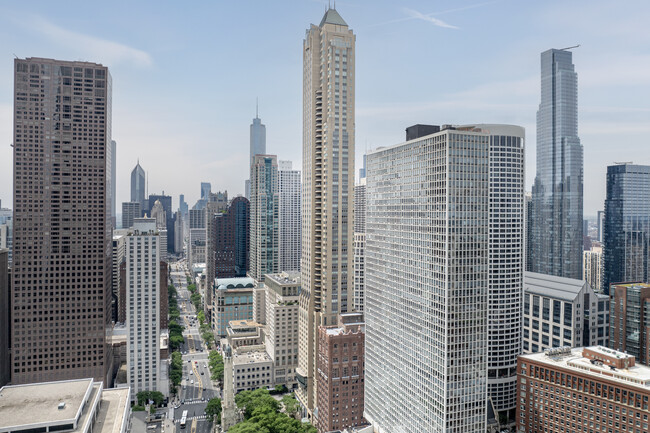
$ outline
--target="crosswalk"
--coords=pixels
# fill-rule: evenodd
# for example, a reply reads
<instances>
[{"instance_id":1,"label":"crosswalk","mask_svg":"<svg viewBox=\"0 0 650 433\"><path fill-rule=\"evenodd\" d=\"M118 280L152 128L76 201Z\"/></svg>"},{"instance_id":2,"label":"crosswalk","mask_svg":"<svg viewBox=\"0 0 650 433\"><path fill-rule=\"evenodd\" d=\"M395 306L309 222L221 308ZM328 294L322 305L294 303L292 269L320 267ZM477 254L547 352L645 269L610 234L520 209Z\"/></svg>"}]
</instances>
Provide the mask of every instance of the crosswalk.
<instances>
[{"instance_id":1,"label":"crosswalk","mask_svg":"<svg viewBox=\"0 0 650 433\"><path fill-rule=\"evenodd\" d=\"M207 416L205 415L200 415L196 416L189 416L185 419L188 420L203 420L207 419ZM175 421L174 419L175 424L179 424L180 423L180 419L176 419Z\"/></svg>"},{"instance_id":2,"label":"crosswalk","mask_svg":"<svg viewBox=\"0 0 650 433\"><path fill-rule=\"evenodd\" d=\"M185 400L184 403L185 405L190 404L195 404L206 403L206 401L203 401L199 399L197 400Z\"/></svg>"}]
</instances>

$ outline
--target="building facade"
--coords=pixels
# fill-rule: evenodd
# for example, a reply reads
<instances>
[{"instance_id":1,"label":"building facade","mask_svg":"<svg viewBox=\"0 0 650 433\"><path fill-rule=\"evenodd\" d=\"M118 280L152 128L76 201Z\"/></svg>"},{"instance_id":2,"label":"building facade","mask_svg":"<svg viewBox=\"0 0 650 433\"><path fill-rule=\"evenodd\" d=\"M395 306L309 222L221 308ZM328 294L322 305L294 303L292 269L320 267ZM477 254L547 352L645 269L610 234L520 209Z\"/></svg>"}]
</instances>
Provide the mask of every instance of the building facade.
<instances>
[{"instance_id":1,"label":"building facade","mask_svg":"<svg viewBox=\"0 0 650 433\"><path fill-rule=\"evenodd\" d=\"M610 347L634 356L641 364L650 365L650 284L645 283L613 284L610 289L611 300L610 333Z\"/></svg>"},{"instance_id":2,"label":"building facade","mask_svg":"<svg viewBox=\"0 0 650 433\"><path fill-rule=\"evenodd\" d=\"M566 348L555 349L540 353L520 356L518 364L519 409L517 413L517 432L544 432L555 433L578 432L621 432L640 433L648 431L648 400L650 396L650 368L636 364L633 356L602 347L602 346L570 349Z\"/></svg>"},{"instance_id":3,"label":"building facade","mask_svg":"<svg viewBox=\"0 0 650 433\"><path fill-rule=\"evenodd\" d=\"M208 235L209 237L207 259L213 261L214 278L222 278L245 277L249 270L250 244L250 201L244 197L237 197L231 201L226 213L214 214L209 222ZM208 278L212 278L212 271L208 271Z\"/></svg>"},{"instance_id":4,"label":"building facade","mask_svg":"<svg viewBox=\"0 0 650 433\"><path fill-rule=\"evenodd\" d=\"M609 337L610 303L608 296L598 293L585 281L527 272L525 276L525 282L523 318L524 322L523 349L524 353L535 353L550 348L595 345L607 346Z\"/></svg>"},{"instance_id":5,"label":"building facade","mask_svg":"<svg viewBox=\"0 0 650 433\"><path fill-rule=\"evenodd\" d=\"M295 371L298 365L298 352L299 348L298 337L298 303L300 287L300 277L296 274L289 274L284 272L279 274L268 274L265 283L267 292L266 297L266 318L267 324L265 338L266 351L274 362L274 376L276 384L284 384L290 389L296 388L297 384L295 377Z\"/></svg>"},{"instance_id":6,"label":"building facade","mask_svg":"<svg viewBox=\"0 0 650 433\"><path fill-rule=\"evenodd\" d=\"M364 310L365 279L365 251L366 229L365 219L366 215L366 178L362 177L354 190L354 281L353 304L353 310L361 312Z\"/></svg>"},{"instance_id":7,"label":"building facade","mask_svg":"<svg viewBox=\"0 0 650 433\"><path fill-rule=\"evenodd\" d=\"M363 313L342 313L336 326L319 326L318 357L317 403L318 415L315 423L319 433L338 431L364 423L364 357L365 339L363 317Z\"/></svg>"},{"instance_id":8,"label":"building facade","mask_svg":"<svg viewBox=\"0 0 650 433\"><path fill-rule=\"evenodd\" d=\"M136 165L131 173L131 188L130 190L131 198L130 202L135 203L140 203L141 209L144 209L145 204L146 190L146 177L144 169L140 165L138 160ZM142 215L137 215L138 218Z\"/></svg>"},{"instance_id":9,"label":"building facade","mask_svg":"<svg viewBox=\"0 0 650 433\"><path fill-rule=\"evenodd\" d=\"M251 198L251 190L252 168L254 157L259 154L262 155L266 154L266 129L265 125L261 123L257 110L256 111L256 116L250 126L250 159L249 166L251 166L251 175L245 184L245 197L250 200Z\"/></svg>"},{"instance_id":10,"label":"building facade","mask_svg":"<svg viewBox=\"0 0 650 433\"><path fill-rule=\"evenodd\" d=\"M8 250L0 248L0 388L8 383L11 377L11 363L9 339L10 335L9 308L10 299L9 294L9 273Z\"/></svg>"},{"instance_id":11,"label":"building facade","mask_svg":"<svg viewBox=\"0 0 650 433\"><path fill-rule=\"evenodd\" d=\"M258 281L264 281L264 275L268 273L277 273L279 266L279 206L277 157L273 155L255 155L251 167L250 231L250 275Z\"/></svg>"},{"instance_id":12,"label":"building facade","mask_svg":"<svg viewBox=\"0 0 650 433\"><path fill-rule=\"evenodd\" d=\"M142 391L159 391L167 396L169 390L163 386L163 380L166 376L166 363L161 362L160 353L161 292L160 287L160 236L156 227L156 221L152 218L137 218L134 223L133 230L126 238L126 276L127 298L126 302L127 348L127 379L133 396Z\"/></svg>"},{"instance_id":13,"label":"building facade","mask_svg":"<svg viewBox=\"0 0 650 433\"><path fill-rule=\"evenodd\" d=\"M603 271L602 267L603 259L603 248L600 246L592 246L591 249L583 252L583 279L587 281L594 290L598 291L602 291L602 277Z\"/></svg>"},{"instance_id":14,"label":"building facade","mask_svg":"<svg viewBox=\"0 0 650 433\"><path fill-rule=\"evenodd\" d=\"M583 149L578 136L578 102L577 76L572 61L572 53L567 50L550 49L541 54L541 100L537 114L537 150L536 159L537 171L532 191L533 209L532 239L529 245L533 258L531 272L577 279L582 277L583 225Z\"/></svg>"},{"instance_id":15,"label":"building facade","mask_svg":"<svg viewBox=\"0 0 650 433\"><path fill-rule=\"evenodd\" d=\"M236 320L253 320L253 293L256 286L255 280L248 277L242 277L238 278L216 278L212 287L213 295L212 294L213 305L212 312L213 324L212 328L217 336L224 337L227 335L227 328L230 322Z\"/></svg>"},{"instance_id":16,"label":"building facade","mask_svg":"<svg viewBox=\"0 0 650 433\"><path fill-rule=\"evenodd\" d=\"M353 205L355 134L355 35L335 9L328 9L319 25L311 25L306 34L303 46L303 157L301 281L302 287L300 299L299 330L300 345L297 378L300 385L296 394L308 417L312 416L316 398L317 327L337 324L337 315L351 308L353 284Z\"/></svg>"},{"instance_id":17,"label":"building facade","mask_svg":"<svg viewBox=\"0 0 650 433\"><path fill-rule=\"evenodd\" d=\"M142 214L142 210L140 202L122 202L122 228L127 229L132 227L135 218L140 218Z\"/></svg>"},{"instance_id":18,"label":"building facade","mask_svg":"<svg viewBox=\"0 0 650 433\"><path fill-rule=\"evenodd\" d=\"M650 264L650 166L628 164L608 165L604 223L603 280L603 290L608 293L611 284L635 281L648 281Z\"/></svg>"},{"instance_id":19,"label":"building facade","mask_svg":"<svg viewBox=\"0 0 650 433\"><path fill-rule=\"evenodd\" d=\"M93 377L109 386L112 357L110 342L111 326L111 216L110 212L111 110L111 77L106 66L85 62L71 62L39 58L14 60L14 225L11 314L12 322L12 384Z\"/></svg>"},{"instance_id":20,"label":"building facade","mask_svg":"<svg viewBox=\"0 0 650 433\"><path fill-rule=\"evenodd\" d=\"M365 417L375 428L387 433L399 433L405 431L485 432L488 359L488 332L489 162L490 134L446 129L440 132L368 153L366 236L366 294L364 308L366 323Z\"/></svg>"},{"instance_id":21,"label":"building facade","mask_svg":"<svg viewBox=\"0 0 650 433\"><path fill-rule=\"evenodd\" d=\"M114 230L112 240L112 267L111 290L112 320L116 323L120 321L118 318L119 314L120 296L120 287L122 282L120 272L121 265L126 261L126 243L128 230L123 229L121 230Z\"/></svg>"},{"instance_id":22,"label":"building facade","mask_svg":"<svg viewBox=\"0 0 650 433\"><path fill-rule=\"evenodd\" d=\"M292 161L278 161L278 176L279 184L278 188L279 198L279 270L283 272L300 272L301 245L301 219L300 215L301 205L301 175L299 170L292 170Z\"/></svg>"}]
</instances>

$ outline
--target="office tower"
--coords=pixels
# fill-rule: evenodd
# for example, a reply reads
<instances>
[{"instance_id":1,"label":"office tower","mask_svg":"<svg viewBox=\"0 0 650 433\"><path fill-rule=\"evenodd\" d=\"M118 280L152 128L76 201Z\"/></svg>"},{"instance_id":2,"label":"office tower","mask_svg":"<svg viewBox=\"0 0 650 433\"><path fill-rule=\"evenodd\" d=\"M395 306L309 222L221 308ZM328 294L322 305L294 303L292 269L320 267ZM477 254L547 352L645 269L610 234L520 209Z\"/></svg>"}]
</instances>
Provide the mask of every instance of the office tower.
<instances>
[{"instance_id":1,"label":"office tower","mask_svg":"<svg viewBox=\"0 0 650 433\"><path fill-rule=\"evenodd\" d=\"M533 259L531 271L538 273L577 279L581 279L582 267L583 235L582 231L583 213L583 149L578 136L577 78L572 61L572 53L567 50L552 49L541 53L541 100L537 114L537 127L536 176L532 191L534 213L530 246Z\"/></svg>"},{"instance_id":2,"label":"office tower","mask_svg":"<svg viewBox=\"0 0 650 433\"><path fill-rule=\"evenodd\" d=\"M516 358L521 349L521 305L523 278L523 167L524 131L521 127L506 125L473 125L453 127L445 125L441 131L425 136L411 135L412 140L368 154L366 233L366 294L364 308L366 319L366 418L387 433L410 431L484 432L486 427L486 391L496 409L505 416L514 416Z\"/></svg>"},{"instance_id":3,"label":"office tower","mask_svg":"<svg viewBox=\"0 0 650 433\"><path fill-rule=\"evenodd\" d=\"M174 242L175 235L174 230L174 221L175 215L172 209L172 197L164 194L164 192L161 194L150 194L147 202L148 206L144 209L147 216L152 216L153 208L157 200L159 201L165 213L165 219L166 223L165 228L167 231L167 249L163 252L173 252L175 247Z\"/></svg>"},{"instance_id":4,"label":"office tower","mask_svg":"<svg viewBox=\"0 0 650 433\"><path fill-rule=\"evenodd\" d=\"M533 258L531 242L533 229L533 215L534 213L533 208L532 193L526 192L524 197L525 215L526 226L525 235L525 271L531 271Z\"/></svg>"},{"instance_id":5,"label":"office tower","mask_svg":"<svg viewBox=\"0 0 650 433\"><path fill-rule=\"evenodd\" d=\"M215 278L245 277L249 269L250 221L250 202L244 197L236 197L231 203L226 213L215 214L210 222L213 226L210 232L210 249L207 255L210 260L214 260Z\"/></svg>"},{"instance_id":6,"label":"office tower","mask_svg":"<svg viewBox=\"0 0 650 433\"><path fill-rule=\"evenodd\" d=\"M250 275L258 281L264 281L264 275L268 273L277 273L279 264L279 239L278 220L279 216L278 175L277 157L273 155L255 155L251 167L250 235Z\"/></svg>"},{"instance_id":7,"label":"office tower","mask_svg":"<svg viewBox=\"0 0 650 433\"><path fill-rule=\"evenodd\" d=\"M206 227L206 214L204 210L191 209L189 212L189 229L201 229Z\"/></svg>"},{"instance_id":8,"label":"office tower","mask_svg":"<svg viewBox=\"0 0 650 433\"><path fill-rule=\"evenodd\" d=\"M213 295L213 329L218 337L225 337L227 328L230 321L237 320L251 320L253 317L253 292L256 287L256 281L249 277L223 278L217 277L212 285Z\"/></svg>"},{"instance_id":9,"label":"office tower","mask_svg":"<svg viewBox=\"0 0 650 433\"><path fill-rule=\"evenodd\" d=\"M141 209L145 209L146 178L145 172L140 165L138 160L136 165L131 174L131 202L137 202L141 204Z\"/></svg>"},{"instance_id":10,"label":"office tower","mask_svg":"<svg viewBox=\"0 0 650 433\"><path fill-rule=\"evenodd\" d=\"M363 313L354 312L340 314L338 325L328 326L318 326L318 370L319 377L317 381L318 392L317 397L318 416L316 420L316 426L319 433L339 431L348 427L356 426L366 423L363 417L364 403L364 357L365 343Z\"/></svg>"},{"instance_id":11,"label":"office tower","mask_svg":"<svg viewBox=\"0 0 650 433\"><path fill-rule=\"evenodd\" d=\"M111 78L107 68L96 63L62 61L39 58L15 59L14 128L14 240L11 313L13 323L21 325L12 327L12 384L91 377L109 386L112 357L110 342L111 326L111 235L109 191L111 136Z\"/></svg>"},{"instance_id":12,"label":"office tower","mask_svg":"<svg viewBox=\"0 0 650 433\"><path fill-rule=\"evenodd\" d=\"M116 171L116 141L111 140L111 177L110 190L112 229L117 228L116 211L116 178L117 180Z\"/></svg>"},{"instance_id":13,"label":"office tower","mask_svg":"<svg viewBox=\"0 0 650 433\"><path fill-rule=\"evenodd\" d=\"M567 346L571 347L608 344L609 296L598 293L584 280L567 278L526 272L524 283L524 300L523 317L524 322L523 351L527 353L534 353L550 348Z\"/></svg>"},{"instance_id":14,"label":"office tower","mask_svg":"<svg viewBox=\"0 0 650 433\"><path fill-rule=\"evenodd\" d=\"M295 377L295 370L298 365L298 303L300 287L300 275L283 272L279 274L268 274L265 283L267 291L266 298L266 314L267 326L265 332L265 344L266 350L274 363L274 376L277 384L284 384L290 389L294 389L297 385Z\"/></svg>"},{"instance_id":15,"label":"office tower","mask_svg":"<svg viewBox=\"0 0 650 433\"><path fill-rule=\"evenodd\" d=\"M163 386L166 376L166 363L160 360L160 307L161 295L159 274L160 270L161 237L157 231L155 218L136 218L132 231L127 235L126 248L127 314L127 380L133 396L142 391L160 391L166 396L169 388Z\"/></svg>"},{"instance_id":16,"label":"office tower","mask_svg":"<svg viewBox=\"0 0 650 433\"><path fill-rule=\"evenodd\" d=\"M278 161L279 197L279 270L285 272L300 272L301 243L301 218L300 214L301 206L301 175L299 170L292 170L292 161Z\"/></svg>"},{"instance_id":17,"label":"office tower","mask_svg":"<svg viewBox=\"0 0 650 433\"><path fill-rule=\"evenodd\" d=\"M9 273L8 250L0 247L0 388L8 383L11 377L11 361L9 348L10 336L9 305L10 301L9 284Z\"/></svg>"},{"instance_id":18,"label":"office tower","mask_svg":"<svg viewBox=\"0 0 650 433\"><path fill-rule=\"evenodd\" d=\"M603 211L597 211L597 218L598 236L597 240L601 243L605 242L604 241L604 222L605 212Z\"/></svg>"},{"instance_id":19,"label":"office tower","mask_svg":"<svg viewBox=\"0 0 650 433\"><path fill-rule=\"evenodd\" d=\"M141 204L138 202L122 202L122 228L127 229L133 226L134 219L141 217L142 211Z\"/></svg>"},{"instance_id":20,"label":"office tower","mask_svg":"<svg viewBox=\"0 0 650 433\"><path fill-rule=\"evenodd\" d=\"M353 310L360 312L364 311L365 277L365 255L366 225L365 221L366 215L366 176L360 178L354 189L354 277ZM365 162L364 168L359 170L365 174Z\"/></svg>"},{"instance_id":21,"label":"office tower","mask_svg":"<svg viewBox=\"0 0 650 433\"><path fill-rule=\"evenodd\" d=\"M188 213L188 205L185 201L184 196L184 194L180 194L179 199L179 211L180 211L183 218L186 218Z\"/></svg>"},{"instance_id":22,"label":"office tower","mask_svg":"<svg viewBox=\"0 0 650 433\"><path fill-rule=\"evenodd\" d=\"M254 156L259 154L262 155L266 154L266 129L265 125L261 123L261 120L258 115L258 111L256 107L256 118L253 119L253 122L250 126L250 157L249 166L253 165ZM245 197L250 200L251 196L250 197L251 180L247 180L245 184ZM252 167L251 169L251 177L252 175Z\"/></svg>"},{"instance_id":23,"label":"office tower","mask_svg":"<svg viewBox=\"0 0 650 433\"><path fill-rule=\"evenodd\" d=\"M211 184L208 182L201 182L201 199L206 201L207 202L209 198L211 191Z\"/></svg>"},{"instance_id":24,"label":"office tower","mask_svg":"<svg viewBox=\"0 0 650 433\"><path fill-rule=\"evenodd\" d=\"M122 282L120 270L122 265L126 259L126 242L128 231L126 228L121 230L114 230L112 238L112 265L111 288L111 293L112 319L115 323L124 321L119 318L119 311L120 301L124 302L124 300L120 300L120 287Z\"/></svg>"},{"instance_id":25,"label":"office tower","mask_svg":"<svg viewBox=\"0 0 650 433\"><path fill-rule=\"evenodd\" d=\"M629 284L613 284L610 289L611 300L610 333L610 347L617 350L633 355L641 364L650 365L650 283L631 283Z\"/></svg>"},{"instance_id":26,"label":"office tower","mask_svg":"<svg viewBox=\"0 0 650 433\"><path fill-rule=\"evenodd\" d=\"M583 252L583 278L595 291L602 291L602 264L603 260L602 247L598 246L592 246L591 249Z\"/></svg>"},{"instance_id":27,"label":"office tower","mask_svg":"<svg viewBox=\"0 0 650 433\"><path fill-rule=\"evenodd\" d=\"M608 295L610 285L615 283L648 281L650 262L649 258L650 248L650 166L627 164L608 166L605 208L604 235L604 256L603 289Z\"/></svg>"},{"instance_id":28,"label":"office tower","mask_svg":"<svg viewBox=\"0 0 650 433\"><path fill-rule=\"evenodd\" d=\"M0 203L0 249L8 249L8 258L9 268L12 264L13 238L13 210L6 208L2 208Z\"/></svg>"},{"instance_id":29,"label":"office tower","mask_svg":"<svg viewBox=\"0 0 650 433\"><path fill-rule=\"evenodd\" d=\"M159 200L156 200L152 208L150 217L155 220L157 229L166 229L166 213L161 204Z\"/></svg>"},{"instance_id":30,"label":"office tower","mask_svg":"<svg viewBox=\"0 0 650 433\"><path fill-rule=\"evenodd\" d=\"M579 348L562 348L540 353L520 356L518 363L518 388L520 392L520 408L517 413L517 432L546 432L551 433L572 432L621 432L640 433L648 431L648 400L650 396L650 368L636 364L634 356L600 346Z\"/></svg>"},{"instance_id":31,"label":"office tower","mask_svg":"<svg viewBox=\"0 0 650 433\"><path fill-rule=\"evenodd\" d=\"M174 234L175 238L174 243L174 254L180 254L183 252L184 240L184 217L182 216L182 212L183 211L179 210L176 212Z\"/></svg>"},{"instance_id":32,"label":"office tower","mask_svg":"<svg viewBox=\"0 0 650 433\"><path fill-rule=\"evenodd\" d=\"M300 345L297 378L300 385L296 394L310 419L315 406L316 392L315 375L317 352L317 327L336 324L338 313L348 312L348 297L353 288L352 270L354 158L355 86L355 35L335 9L328 9L318 26L311 24L303 43L303 149L302 226L300 320Z\"/></svg>"}]
</instances>

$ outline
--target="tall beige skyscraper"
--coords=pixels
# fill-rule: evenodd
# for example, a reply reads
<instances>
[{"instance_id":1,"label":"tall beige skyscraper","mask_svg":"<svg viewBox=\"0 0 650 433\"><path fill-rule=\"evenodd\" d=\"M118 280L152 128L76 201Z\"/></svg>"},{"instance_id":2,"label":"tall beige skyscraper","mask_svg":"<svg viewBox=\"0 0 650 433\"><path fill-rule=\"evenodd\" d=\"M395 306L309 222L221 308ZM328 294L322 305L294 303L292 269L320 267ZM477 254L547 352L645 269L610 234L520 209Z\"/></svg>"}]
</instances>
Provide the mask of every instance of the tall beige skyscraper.
<instances>
[{"instance_id":1,"label":"tall beige skyscraper","mask_svg":"<svg viewBox=\"0 0 650 433\"><path fill-rule=\"evenodd\" d=\"M317 333L318 326L336 325L338 315L351 309L353 282L353 201L355 148L354 143L354 93L355 35L335 9L328 9L319 25L311 25L304 40L303 58L303 153L301 291L299 303L299 366L296 374L299 384L296 394L311 419L315 403L316 387L315 376Z\"/></svg>"},{"instance_id":2,"label":"tall beige skyscraper","mask_svg":"<svg viewBox=\"0 0 650 433\"><path fill-rule=\"evenodd\" d=\"M15 85L14 90L14 243L11 299L12 339L11 383L16 384L91 377L110 386L108 375L112 358L110 342L111 317L111 164L111 78L107 68L99 64L77 61L72 62L38 58L14 60Z\"/></svg>"}]
</instances>

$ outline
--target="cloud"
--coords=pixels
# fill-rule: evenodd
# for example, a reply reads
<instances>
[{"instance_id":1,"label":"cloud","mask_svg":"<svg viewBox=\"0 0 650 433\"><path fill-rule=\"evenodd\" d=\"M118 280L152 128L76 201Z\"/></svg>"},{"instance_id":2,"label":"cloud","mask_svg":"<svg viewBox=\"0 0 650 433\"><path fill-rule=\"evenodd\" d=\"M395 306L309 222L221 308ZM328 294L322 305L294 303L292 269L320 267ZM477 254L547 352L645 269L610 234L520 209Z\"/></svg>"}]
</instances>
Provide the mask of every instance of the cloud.
<instances>
[{"instance_id":1,"label":"cloud","mask_svg":"<svg viewBox=\"0 0 650 433\"><path fill-rule=\"evenodd\" d=\"M459 27L449 24L441 20L434 17L429 14L427 15L412 9L404 8L404 12L410 17L408 18L418 19L429 22L439 27L453 29L459 29Z\"/></svg>"},{"instance_id":2,"label":"cloud","mask_svg":"<svg viewBox=\"0 0 650 433\"><path fill-rule=\"evenodd\" d=\"M31 29L36 29L44 35L51 41L59 45L64 45L67 49L76 50L78 54L90 60L97 57L101 57L103 63L113 65L124 62L131 63L141 67L148 67L153 64L153 60L150 54L144 51L115 42L71 31L58 26L41 17L34 17L29 27Z\"/></svg>"}]
</instances>

